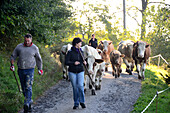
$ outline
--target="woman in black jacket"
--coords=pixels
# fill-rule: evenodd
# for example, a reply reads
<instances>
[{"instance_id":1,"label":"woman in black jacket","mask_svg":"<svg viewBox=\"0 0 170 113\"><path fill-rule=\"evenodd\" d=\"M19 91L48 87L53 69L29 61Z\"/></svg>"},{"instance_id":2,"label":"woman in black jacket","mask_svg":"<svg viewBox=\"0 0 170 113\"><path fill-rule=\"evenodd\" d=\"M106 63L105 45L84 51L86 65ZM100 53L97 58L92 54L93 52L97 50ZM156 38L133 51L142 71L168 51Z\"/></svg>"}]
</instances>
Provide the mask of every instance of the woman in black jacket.
<instances>
[{"instance_id":1,"label":"woman in black jacket","mask_svg":"<svg viewBox=\"0 0 170 113\"><path fill-rule=\"evenodd\" d=\"M83 51L81 49L82 41L80 38L74 38L72 43L73 47L68 52L66 56L65 63L65 64L69 66L69 70L68 68L69 74L69 78L71 82L73 89L73 93L74 105L73 109L77 109L79 105L80 104L82 108L86 108L85 104L83 103L85 103L84 90L84 73L83 62L86 66L86 61L83 61L83 59L80 53L80 52L81 51L82 55L83 53ZM80 50L79 52L79 47L80 49Z\"/></svg>"}]
</instances>

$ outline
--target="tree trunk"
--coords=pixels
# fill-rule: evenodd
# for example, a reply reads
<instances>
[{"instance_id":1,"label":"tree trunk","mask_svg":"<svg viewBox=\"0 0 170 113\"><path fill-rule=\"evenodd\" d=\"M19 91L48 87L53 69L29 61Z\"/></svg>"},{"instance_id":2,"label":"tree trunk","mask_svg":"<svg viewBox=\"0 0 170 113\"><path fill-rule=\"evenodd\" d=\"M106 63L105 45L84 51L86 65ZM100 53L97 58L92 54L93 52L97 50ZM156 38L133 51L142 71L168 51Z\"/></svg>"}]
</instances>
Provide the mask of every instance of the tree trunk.
<instances>
[{"instance_id":1,"label":"tree trunk","mask_svg":"<svg viewBox=\"0 0 170 113\"><path fill-rule=\"evenodd\" d=\"M142 0L142 9L141 14L142 12L142 18L141 31L141 39L144 39L145 35L146 31L145 33L145 25L146 21L145 12L148 2L148 0Z\"/></svg>"}]
</instances>

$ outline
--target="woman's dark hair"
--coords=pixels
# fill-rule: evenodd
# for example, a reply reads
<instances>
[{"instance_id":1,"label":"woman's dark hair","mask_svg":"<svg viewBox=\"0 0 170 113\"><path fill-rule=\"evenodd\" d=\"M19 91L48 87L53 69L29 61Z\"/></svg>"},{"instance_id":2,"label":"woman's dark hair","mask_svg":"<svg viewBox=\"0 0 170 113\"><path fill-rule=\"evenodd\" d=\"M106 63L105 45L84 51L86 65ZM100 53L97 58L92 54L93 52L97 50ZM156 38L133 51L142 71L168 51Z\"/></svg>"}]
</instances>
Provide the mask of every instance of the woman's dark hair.
<instances>
[{"instance_id":1,"label":"woman's dark hair","mask_svg":"<svg viewBox=\"0 0 170 113\"><path fill-rule=\"evenodd\" d=\"M78 37L76 38L74 38L72 44L74 46L78 43L83 41Z\"/></svg>"}]
</instances>

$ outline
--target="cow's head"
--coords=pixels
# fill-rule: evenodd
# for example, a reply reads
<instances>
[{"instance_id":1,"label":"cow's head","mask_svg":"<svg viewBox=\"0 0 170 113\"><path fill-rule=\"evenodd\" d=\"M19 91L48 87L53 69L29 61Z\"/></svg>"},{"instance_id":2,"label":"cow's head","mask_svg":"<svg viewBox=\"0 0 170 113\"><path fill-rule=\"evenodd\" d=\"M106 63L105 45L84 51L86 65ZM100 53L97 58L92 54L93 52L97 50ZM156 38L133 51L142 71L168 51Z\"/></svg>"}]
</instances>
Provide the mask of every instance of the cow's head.
<instances>
[{"instance_id":1,"label":"cow's head","mask_svg":"<svg viewBox=\"0 0 170 113\"><path fill-rule=\"evenodd\" d=\"M98 64L103 62L103 59L95 59L95 57L91 55L89 57L88 55L86 62L87 60L88 70L90 74L94 74L94 70L95 66L100 66Z\"/></svg>"},{"instance_id":2,"label":"cow's head","mask_svg":"<svg viewBox=\"0 0 170 113\"><path fill-rule=\"evenodd\" d=\"M103 51L105 54L108 50L108 46L113 43L111 42L113 41L109 41L105 40L100 42L102 43L100 44L103 44Z\"/></svg>"},{"instance_id":3,"label":"cow's head","mask_svg":"<svg viewBox=\"0 0 170 113\"><path fill-rule=\"evenodd\" d=\"M141 41L137 41L136 44L135 42L133 46L137 49L137 54L138 56L136 57L143 58L144 58L145 53L145 49L150 46L148 45L150 44L148 44L145 42Z\"/></svg>"},{"instance_id":4,"label":"cow's head","mask_svg":"<svg viewBox=\"0 0 170 113\"><path fill-rule=\"evenodd\" d=\"M115 50L110 53L111 54L111 58L112 62L113 63L117 65L120 65L122 61L122 58L126 56L125 55L120 53L119 51Z\"/></svg>"},{"instance_id":5,"label":"cow's head","mask_svg":"<svg viewBox=\"0 0 170 113\"><path fill-rule=\"evenodd\" d=\"M84 54L84 58L88 58L86 57L90 55L88 45L86 45L82 47L81 48Z\"/></svg>"},{"instance_id":6,"label":"cow's head","mask_svg":"<svg viewBox=\"0 0 170 113\"><path fill-rule=\"evenodd\" d=\"M109 63L103 62L100 64L99 72L100 70L101 74L104 74L106 65L109 65Z\"/></svg>"}]
</instances>

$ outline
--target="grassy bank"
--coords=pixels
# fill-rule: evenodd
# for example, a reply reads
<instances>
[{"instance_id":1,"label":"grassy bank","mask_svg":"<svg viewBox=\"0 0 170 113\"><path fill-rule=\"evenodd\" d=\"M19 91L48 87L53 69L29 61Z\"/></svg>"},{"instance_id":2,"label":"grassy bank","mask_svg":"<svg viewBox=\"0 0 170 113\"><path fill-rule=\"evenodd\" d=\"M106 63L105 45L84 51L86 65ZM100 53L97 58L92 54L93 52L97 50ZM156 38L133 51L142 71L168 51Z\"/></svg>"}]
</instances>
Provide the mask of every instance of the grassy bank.
<instances>
[{"instance_id":1,"label":"grassy bank","mask_svg":"<svg viewBox=\"0 0 170 113\"><path fill-rule=\"evenodd\" d=\"M161 72L164 75L168 73L165 70L161 69L156 66L148 66L145 73L145 79L146 80L142 81L142 87L141 94L136 103L134 106L134 111L133 109L132 113L141 113L150 102L155 95L157 91L161 91L167 88L168 88L168 86L165 82L160 74ZM164 92L159 94L158 97L158 102L157 113L170 113L169 104L170 106L170 89ZM156 99L155 99L148 109L144 112L147 113L155 113L156 111Z\"/></svg>"},{"instance_id":2,"label":"grassy bank","mask_svg":"<svg viewBox=\"0 0 170 113\"><path fill-rule=\"evenodd\" d=\"M23 106L23 102L24 98L22 94L23 93L19 93L18 89L13 73L9 70L10 64L9 59L12 52L4 52L0 51L0 88L0 112L3 113L15 113L19 111ZM55 84L62 78L61 74L61 67L54 57L51 57L51 52L50 54L49 48L45 48L45 46L41 44L35 44L39 47L41 56L42 56L43 62L43 68L44 74L43 76L39 75L38 76L38 71L36 67L35 69L33 87L33 100L34 100L40 96L46 90ZM18 81L19 81L18 75L17 72L17 64L15 61L15 71Z\"/></svg>"}]
</instances>

